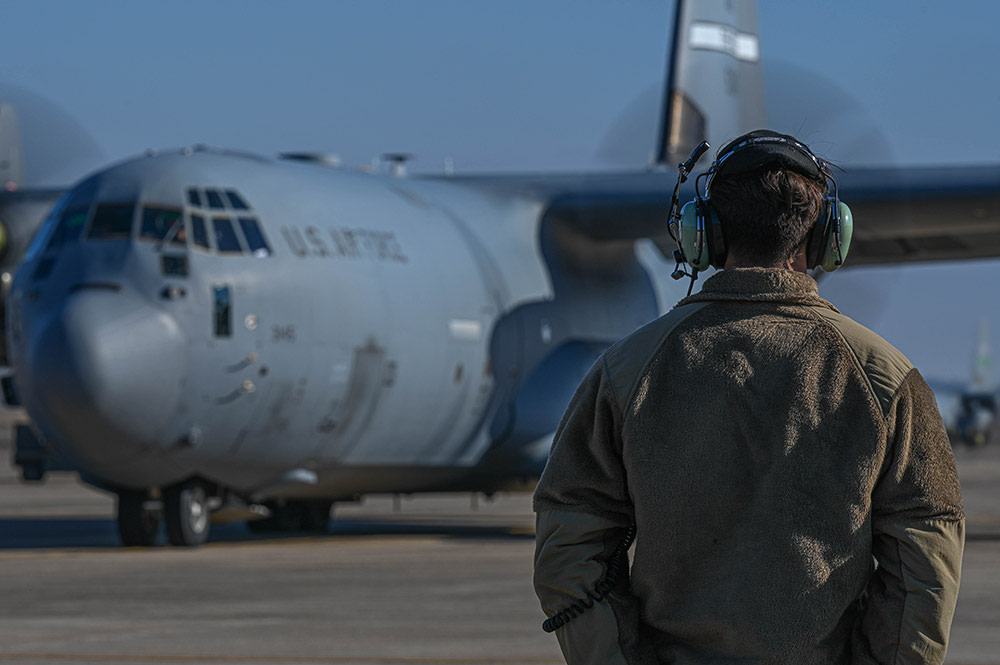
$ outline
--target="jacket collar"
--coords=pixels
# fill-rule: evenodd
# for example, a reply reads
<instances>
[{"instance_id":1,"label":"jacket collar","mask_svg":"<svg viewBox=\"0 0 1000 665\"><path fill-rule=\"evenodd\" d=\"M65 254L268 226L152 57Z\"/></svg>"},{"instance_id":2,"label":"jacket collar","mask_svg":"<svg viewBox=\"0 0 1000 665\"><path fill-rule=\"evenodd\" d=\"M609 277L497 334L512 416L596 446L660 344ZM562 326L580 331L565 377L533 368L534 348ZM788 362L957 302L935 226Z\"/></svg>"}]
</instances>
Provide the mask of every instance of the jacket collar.
<instances>
[{"instance_id":1,"label":"jacket collar","mask_svg":"<svg viewBox=\"0 0 1000 665\"><path fill-rule=\"evenodd\" d=\"M831 303L819 296L817 282L808 275L787 269L773 268L730 268L715 273L706 280L701 291L680 301L677 306L696 302L715 301L742 301L773 302L794 305L819 306L838 311Z\"/></svg>"}]
</instances>

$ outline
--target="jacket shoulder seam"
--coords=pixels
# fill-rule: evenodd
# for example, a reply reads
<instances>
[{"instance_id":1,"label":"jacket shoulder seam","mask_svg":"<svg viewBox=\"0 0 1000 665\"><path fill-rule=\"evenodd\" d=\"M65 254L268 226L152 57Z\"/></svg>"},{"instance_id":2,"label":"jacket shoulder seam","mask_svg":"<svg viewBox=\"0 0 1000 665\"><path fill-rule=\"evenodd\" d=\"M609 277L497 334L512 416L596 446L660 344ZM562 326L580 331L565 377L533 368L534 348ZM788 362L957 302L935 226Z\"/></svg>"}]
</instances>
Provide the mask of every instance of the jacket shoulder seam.
<instances>
[{"instance_id":1,"label":"jacket shoulder seam","mask_svg":"<svg viewBox=\"0 0 1000 665\"><path fill-rule=\"evenodd\" d=\"M693 303L678 307L636 331L614 345L601 356L607 377L609 390L620 415L626 413L634 398L639 379L645 369L670 335L680 324L709 305L712 301ZM634 367L612 367L624 353L624 349L631 344L639 344L645 347L642 361ZM654 338L651 333L658 333ZM620 399L624 393L625 400Z\"/></svg>"},{"instance_id":2,"label":"jacket shoulder seam","mask_svg":"<svg viewBox=\"0 0 1000 665\"><path fill-rule=\"evenodd\" d=\"M820 319L825 325L832 329L848 351L856 367L863 377L869 392L882 418L886 418L900 390L907 378L915 369L904 356L887 342L883 341L884 345L902 360L907 369L900 377L893 377L890 370L880 370L878 366L870 362L865 362L860 356L858 350L838 324L836 320L838 314L831 311L822 311L814 307L809 307L813 315ZM839 315L854 325L862 327L846 317Z\"/></svg>"}]
</instances>

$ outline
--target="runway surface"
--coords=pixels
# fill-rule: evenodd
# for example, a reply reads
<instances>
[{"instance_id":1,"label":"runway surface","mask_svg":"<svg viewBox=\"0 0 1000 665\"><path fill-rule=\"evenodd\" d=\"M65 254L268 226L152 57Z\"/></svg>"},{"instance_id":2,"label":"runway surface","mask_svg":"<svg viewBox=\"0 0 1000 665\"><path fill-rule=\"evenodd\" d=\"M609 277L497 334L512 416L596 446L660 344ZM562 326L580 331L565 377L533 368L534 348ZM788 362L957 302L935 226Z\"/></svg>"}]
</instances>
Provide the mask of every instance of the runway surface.
<instances>
[{"instance_id":1,"label":"runway surface","mask_svg":"<svg viewBox=\"0 0 1000 665\"><path fill-rule=\"evenodd\" d=\"M156 663L368 665L562 663L555 639L539 630L542 617L531 587L533 521L528 494L512 494L489 502L466 495L404 498L396 505L391 496L367 497L361 504L338 505L330 536L299 538L251 537L241 525L216 528L209 545L191 550L166 547L120 548L115 532L113 497L81 486L69 474L52 474L41 486L21 483L4 460L0 467L0 663L74 664L83 663L147 664ZM963 581L948 662L958 664L1000 664L1000 444L956 451L970 520ZM5 435L0 440L0 455L9 460Z\"/></svg>"}]
</instances>

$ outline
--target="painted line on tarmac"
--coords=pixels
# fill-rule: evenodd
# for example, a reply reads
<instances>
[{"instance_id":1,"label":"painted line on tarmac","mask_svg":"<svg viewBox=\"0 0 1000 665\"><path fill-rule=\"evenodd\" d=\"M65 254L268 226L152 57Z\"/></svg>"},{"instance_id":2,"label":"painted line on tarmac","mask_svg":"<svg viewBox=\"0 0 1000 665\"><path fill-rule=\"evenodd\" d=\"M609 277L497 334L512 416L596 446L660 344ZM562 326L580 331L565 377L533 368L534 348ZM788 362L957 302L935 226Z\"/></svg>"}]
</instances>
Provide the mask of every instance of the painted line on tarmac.
<instances>
[{"instance_id":1,"label":"painted line on tarmac","mask_svg":"<svg viewBox=\"0 0 1000 665\"><path fill-rule=\"evenodd\" d=\"M398 657L346 656L324 657L292 656L223 656L168 654L108 654L86 653L18 653L0 652L0 662L50 661L57 662L146 663L198 663L230 665L286 663L304 665L518 665L558 665L564 663L563 659L543 658L508 658Z\"/></svg>"}]
</instances>

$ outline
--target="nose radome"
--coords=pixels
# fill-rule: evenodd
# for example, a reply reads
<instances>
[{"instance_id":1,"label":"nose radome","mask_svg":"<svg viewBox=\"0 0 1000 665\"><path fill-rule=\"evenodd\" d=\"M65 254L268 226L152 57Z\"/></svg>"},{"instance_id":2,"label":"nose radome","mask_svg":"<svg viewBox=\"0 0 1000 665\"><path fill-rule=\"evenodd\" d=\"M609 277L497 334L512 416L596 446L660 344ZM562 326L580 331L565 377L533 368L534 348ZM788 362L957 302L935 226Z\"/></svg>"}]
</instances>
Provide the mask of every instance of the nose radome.
<instances>
[{"instance_id":1,"label":"nose radome","mask_svg":"<svg viewBox=\"0 0 1000 665\"><path fill-rule=\"evenodd\" d=\"M184 360L184 334L173 317L129 291L82 288L68 295L61 307L54 308L31 337L29 356L31 383L27 386L29 411L33 403L82 465L117 466L146 451L168 444L168 426L181 401Z\"/></svg>"}]
</instances>

